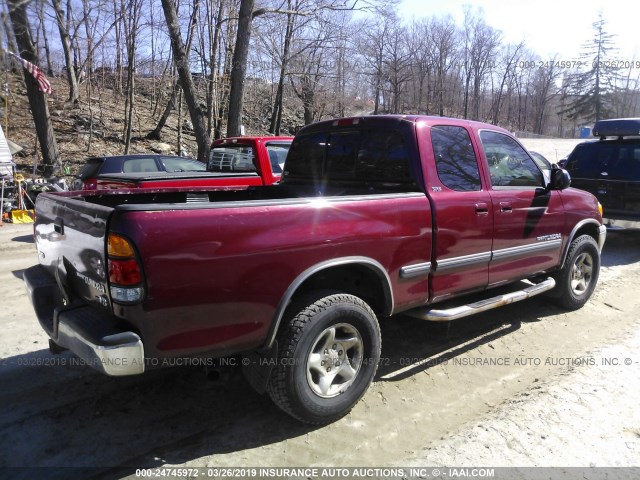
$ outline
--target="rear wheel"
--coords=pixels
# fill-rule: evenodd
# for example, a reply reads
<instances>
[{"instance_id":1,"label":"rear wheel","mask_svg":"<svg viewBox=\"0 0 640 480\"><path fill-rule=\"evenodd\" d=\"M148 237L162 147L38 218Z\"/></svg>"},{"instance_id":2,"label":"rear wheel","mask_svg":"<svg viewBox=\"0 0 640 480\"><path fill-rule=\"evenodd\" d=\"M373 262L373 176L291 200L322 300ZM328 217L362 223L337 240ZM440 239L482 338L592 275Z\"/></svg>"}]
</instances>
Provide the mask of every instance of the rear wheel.
<instances>
[{"instance_id":1,"label":"rear wheel","mask_svg":"<svg viewBox=\"0 0 640 480\"><path fill-rule=\"evenodd\" d=\"M278 337L278 362L272 373L268 389L270 397L282 410L303 422L317 424L328 423L345 415L362 397L371 383L379 361L381 345L379 327L375 314L367 304L359 298L349 294L329 294L314 301L311 299L292 311L288 323L283 326Z\"/></svg>"},{"instance_id":2,"label":"rear wheel","mask_svg":"<svg viewBox=\"0 0 640 480\"><path fill-rule=\"evenodd\" d=\"M600 265L600 252L594 239L588 235L582 235L574 240L570 246L564 266L555 277L557 284L556 289L553 293L560 305L570 310L581 308L590 298L598 281Z\"/></svg>"}]
</instances>

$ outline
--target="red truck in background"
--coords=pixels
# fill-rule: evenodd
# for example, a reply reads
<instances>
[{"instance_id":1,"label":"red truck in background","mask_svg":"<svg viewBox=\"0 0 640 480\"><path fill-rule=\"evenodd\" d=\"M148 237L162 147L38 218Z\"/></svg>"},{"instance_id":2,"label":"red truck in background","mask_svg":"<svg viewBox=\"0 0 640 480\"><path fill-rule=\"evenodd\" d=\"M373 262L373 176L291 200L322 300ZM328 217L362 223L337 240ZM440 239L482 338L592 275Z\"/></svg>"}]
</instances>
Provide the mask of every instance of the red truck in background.
<instances>
[{"instance_id":1,"label":"red truck in background","mask_svg":"<svg viewBox=\"0 0 640 480\"><path fill-rule=\"evenodd\" d=\"M95 183L98 190L142 188L205 187L241 187L271 185L280 180L285 159L293 137L233 137L217 140L213 142L206 172L183 171L167 172L134 172L103 174L98 176Z\"/></svg>"},{"instance_id":2,"label":"red truck in background","mask_svg":"<svg viewBox=\"0 0 640 480\"><path fill-rule=\"evenodd\" d=\"M297 419L320 425L345 415L365 393L374 376L380 358L381 340L378 318L402 313L428 321L449 321L547 292L562 308L578 309L588 301L598 282L601 249L606 236L601 209L593 194L570 188L568 172L553 167L548 180L521 144L504 129L472 121L420 116L374 116L321 122L303 128L293 141L280 184L238 191L200 190L42 193L36 203L35 237L40 263L24 272L24 280L39 321L49 336L52 353L67 348L97 369L110 375L134 375L163 364L163 360L242 356L243 372L257 391L266 391L280 408ZM494 287L511 285L511 293L495 293ZM469 300L468 293L479 293L484 299Z\"/></svg>"}]
</instances>

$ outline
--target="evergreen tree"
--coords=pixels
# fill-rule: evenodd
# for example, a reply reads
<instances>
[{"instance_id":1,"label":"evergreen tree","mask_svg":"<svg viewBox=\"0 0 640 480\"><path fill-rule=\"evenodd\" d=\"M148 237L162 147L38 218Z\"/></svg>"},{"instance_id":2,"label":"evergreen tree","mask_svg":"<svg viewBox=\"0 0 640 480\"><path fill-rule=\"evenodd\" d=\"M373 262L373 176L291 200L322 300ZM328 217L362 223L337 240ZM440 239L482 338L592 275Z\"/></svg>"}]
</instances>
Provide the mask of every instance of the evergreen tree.
<instances>
[{"instance_id":1,"label":"evergreen tree","mask_svg":"<svg viewBox=\"0 0 640 480\"><path fill-rule=\"evenodd\" d=\"M617 50L613 42L614 36L605 30L606 22L600 14L598 21L593 23L594 35L592 39L583 45L583 51L580 57L580 62L584 70L580 70L569 76L569 101L565 110L561 113L567 115L569 119L574 120L596 121L611 116L613 112L612 97L620 77L617 66L612 61L611 54Z\"/></svg>"}]
</instances>

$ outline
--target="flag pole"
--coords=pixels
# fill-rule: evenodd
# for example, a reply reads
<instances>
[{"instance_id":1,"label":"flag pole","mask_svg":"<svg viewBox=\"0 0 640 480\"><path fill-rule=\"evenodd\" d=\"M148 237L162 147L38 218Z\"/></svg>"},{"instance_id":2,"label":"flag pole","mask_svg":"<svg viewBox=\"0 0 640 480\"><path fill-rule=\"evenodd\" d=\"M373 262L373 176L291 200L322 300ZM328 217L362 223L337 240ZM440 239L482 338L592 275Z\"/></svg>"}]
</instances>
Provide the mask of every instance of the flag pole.
<instances>
[{"instance_id":1,"label":"flag pole","mask_svg":"<svg viewBox=\"0 0 640 480\"><path fill-rule=\"evenodd\" d=\"M8 79L5 74L4 92L5 104L5 130L6 131L8 136L8 100L9 92L8 83Z\"/></svg>"},{"instance_id":2,"label":"flag pole","mask_svg":"<svg viewBox=\"0 0 640 480\"><path fill-rule=\"evenodd\" d=\"M3 56L4 64L4 76L3 91L5 103L5 131L8 136L8 107L9 85L8 70L9 60L6 55L6 49Z\"/></svg>"}]
</instances>

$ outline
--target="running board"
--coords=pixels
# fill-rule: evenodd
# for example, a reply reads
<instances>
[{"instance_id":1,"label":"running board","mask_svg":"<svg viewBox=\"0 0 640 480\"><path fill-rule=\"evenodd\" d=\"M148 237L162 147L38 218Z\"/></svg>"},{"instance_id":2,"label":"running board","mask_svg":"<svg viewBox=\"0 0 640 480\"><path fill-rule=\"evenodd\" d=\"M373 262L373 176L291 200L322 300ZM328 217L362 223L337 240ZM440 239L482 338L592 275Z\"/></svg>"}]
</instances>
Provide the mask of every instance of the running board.
<instances>
[{"instance_id":1,"label":"running board","mask_svg":"<svg viewBox=\"0 0 640 480\"><path fill-rule=\"evenodd\" d=\"M444 310L437 310L430 307L421 307L402 313L415 318L431 321L449 321L454 320L499 307L524 300L555 288L555 280L550 277L544 281L521 290L501 295L477 302Z\"/></svg>"}]
</instances>

